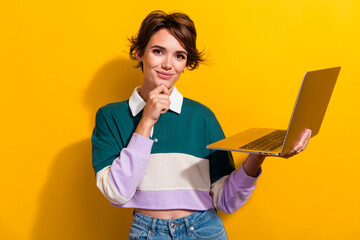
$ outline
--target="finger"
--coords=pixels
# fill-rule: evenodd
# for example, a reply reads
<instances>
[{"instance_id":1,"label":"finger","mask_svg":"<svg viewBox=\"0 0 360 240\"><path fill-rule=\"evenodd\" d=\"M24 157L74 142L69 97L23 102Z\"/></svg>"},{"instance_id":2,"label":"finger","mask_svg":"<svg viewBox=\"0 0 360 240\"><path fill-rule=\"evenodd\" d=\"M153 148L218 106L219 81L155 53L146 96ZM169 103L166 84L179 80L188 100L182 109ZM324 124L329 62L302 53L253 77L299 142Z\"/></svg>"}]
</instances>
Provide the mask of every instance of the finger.
<instances>
[{"instance_id":1,"label":"finger","mask_svg":"<svg viewBox=\"0 0 360 240\"><path fill-rule=\"evenodd\" d=\"M162 93L169 96L170 94L170 92L168 88L164 85L161 85L165 87L163 88L161 93Z\"/></svg>"},{"instance_id":2,"label":"finger","mask_svg":"<svg viewBox=\"0 0 360 240\"><path fill-rule=\"evenodd\" d=\"M169 105L165 104L158 104L158 108L159 108L161 114L166 113L169 109Z\"/></svg>"},{"instance_id":3,"label":"finger","mask_svg":"<svg viewBox=\"0 0 360 240\"><path fill-rule=\"evenodd\" d=\"M297 146L301 146L299 147L303 146L308 136L308 134L307 130L305 131L304 132L301 137L300 141L298 142Z\"/></svg>"},{"instance_id":4,"label":"finger","mask_svg":"<svg viewBox=\"0 0 360 240\"><path fill-rule=\"evenodd\" d=\"M170 99L169 94L167 94L164 93L167 91L167 93L169 92L165 86L162 85L158 87L149 93L149 95L148 99L153 99L157 98Z\"/></svg>"},{"instance_id":5,"label":"finger","mask_svg":"<svg viewBox=\"0 0 360 240\"><path fill-rule=\"evenodd\" d=\"M155 94L151 94L150 99L160 99L169 100L169 96L164 94L160 94L154 93Z\"/></svg>"},{"instance_id":6,"label":"finger","mask_svg":"<svg viewBox=\"0 0 360 240\"><path fill-rule=\"evenodd\" d=\"M301 152L302 147L303 145L299 143L299 144L295 146L292 150L294 154L297 153Z\"/></svg>"},{"instance_id":7,"label":"finger","mask_svg":"<svg viewBox=\"0 0 360 240\"><path fill-rule=\"evenodd\" d=\"M302 146L302 151L306 148L311 137L311 130L309 129L307 129L305 136L306 134L305 139L305 140Z\"/></svg>"},{"instance_id":8,"label":"finger","mask_svg":"<svg viewBox=\"0 0 360 240\"><path fill-rule=\"evenodd\" d=\"M310 135L308 135L308 137L306 139L302 148L303 148L303 150L306 148L310 139Z\"/></svg>"},{"instance_id":9,"label":"finger","mask_svg":"<svg viewBox=\"0 0 360 240\"><path fill-rule=\"evenodd\" d=\"M152 101L152 102L155 106L157 108L161 107L162 108L164 106L169 107L170 105L170 101L169 99L165 99L157 98Z\"/></svg>"},{"instance_id":10,"label":"finger","mask_svg":"<svg viewBox=\"0 0 360 240\"><path fill-rule=\"evenodd\" d=\"M291 157L293 154L290 154L290 152L286 154L282 156L282 157L287 159Z\"/></svg>"},{"instance_id":11,"label":"finger","mask_svg":"<svg viewBox=\"0 0 360 240\"><path fill-rule=\"evenodd\" d=\"M158 86L149 93L152 94L159 94L163 92L163 93L167 94L169 91L166 87L166 86L162 84Z\"/></svg>"},{"instance_id":12,"label":"finger","mask_svg":"<svg viewBox=\"0 0 360 240\"><path fill-rule=\"evenodd\" d=\"M308 139L309 135L308 128L302 135L300 140L293 149L296 153L300 153L305 148L307 139Z\"/></svg>"},{"instance_id":13,"label":"finger","mask_svg":"<svg viewBox=\"0 0 360 240\"><path fill-rule=\"evenodd\" d=\"M148 105L153 105L160 102L161 103L165 104L170 105L171 101L170 102L169 96L161 94L154 94L150 96L147 102Z\"/></svg>"},{"instance_id":14,"label":"finger","mask_svg":"<svg viewBox=\"0 0 360 240\"><path fill-rule=\"evenodd\" d=\"M161 89L159 93L162 94L169 96L170 95L170 91L169 90L165 85L161 84L160 87L161 85Z\"/></svg>"},{"instance_id":15,"label":"finger","mask_svg":"<svg viewBox=\"0 0 360 240\"><path fill-rule=\"evenodd\" d=\"M153 96L152 94L149 100L150 103L154 103L161 102L168 103L170 106L170 101L169 96L161 94L154 94Z\"/></svg>"},{"instance_id":16,"label":"finger","mask_svg":"<svg viewBox=\"0 0 360 240\"><path fill-rule=\"evenodd\" d=\"M308 142L310 140L312 133L312 132L309 128L308 130Z\"/></svg>"},{"instance_id":17,"label":"finger","mask_svg":"<svg viewBox=\"0 0 360 240\"><path fill-rule=\"evenodd\" d=\"M169 107L170 105L170 100L166 99L157 99L155 100L157 104L161 104L161 105Z\"/></svg>"},{"instance_id":18,"label":"finger","mask_svg":"<svg viewBox=\"0 0 360 240\"><path fill-rule=\"evenodd\" d=\"M307 129L302 136L300 141L299 142L293 149L284 155L283 154L283 158L288 158L294 155L299 153L305 149L311 137L311 130L309 129Z\"/></svg>"},{"instance_id":19,"label":"finger","mask_svg":"<svg viewBox=\"0 0 360 240\"><path fill-rule=\"evenodd\" d=\"M304 151L307 146L310 140L311 136L311 131L312 130L308 129L308 134L303 147L303 149Z\"/></svg>"},{"instance_id":20,"label":"finger","mask_svg":"<svg viewBox=\"0 0 360 240\"><path fill-rule=\"evenodd\" d=\"M283 156L286 156L288 158L295 154L295 150L294 149L290 151Z\"/></svg>"}]
</instances>

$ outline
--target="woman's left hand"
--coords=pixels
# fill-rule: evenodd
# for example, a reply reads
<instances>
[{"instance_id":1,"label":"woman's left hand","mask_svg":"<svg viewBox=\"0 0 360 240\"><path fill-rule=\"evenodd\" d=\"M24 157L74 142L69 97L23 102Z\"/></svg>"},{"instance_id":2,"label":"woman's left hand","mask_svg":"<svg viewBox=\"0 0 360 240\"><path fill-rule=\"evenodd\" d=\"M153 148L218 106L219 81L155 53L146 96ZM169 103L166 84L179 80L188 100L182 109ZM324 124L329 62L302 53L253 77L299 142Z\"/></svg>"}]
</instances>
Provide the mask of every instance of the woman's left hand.
<instances>
[{"instance_id":1,"label":"woman's left hand","mask_svg":"<svg viewBox=\"0 0 360 240\"><path fill-rule=\"evenodd\" d=\"M309 129L307 129L303 134L300 139L300 140L296 146L290 151L281 157L285 158L288 158L293 156L303 151L306 147L311 137L311 130Z\"/></svg>"}]
</instances>

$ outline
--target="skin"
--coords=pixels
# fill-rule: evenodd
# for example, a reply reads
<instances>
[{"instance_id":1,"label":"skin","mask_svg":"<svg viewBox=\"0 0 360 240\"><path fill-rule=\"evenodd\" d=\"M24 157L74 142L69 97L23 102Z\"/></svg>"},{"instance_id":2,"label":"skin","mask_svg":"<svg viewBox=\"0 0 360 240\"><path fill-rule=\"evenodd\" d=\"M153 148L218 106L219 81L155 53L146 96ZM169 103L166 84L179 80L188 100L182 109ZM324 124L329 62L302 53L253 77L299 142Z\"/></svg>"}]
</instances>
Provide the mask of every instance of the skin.
<instances>
[{"instance_id":1,"label":"skin","mask_svg":"<svg viewBox=\"0 0 360 240\"><path fill-rule=\"evenodd\" d=\"M158 120L161 114L165 113L169 110L170 104L169 97L173 89L174 85L180 77L182 72L187 68L186 64L187 52L180 42L166 29L161 29L152 36L143 52L138 50L136 52L136 59L143 62L144 76L143 82L139 94L143 98L146 103L142 117L135 131L138 134L148 138L150 137L150 133L152 128ZM146 215L158 218L169 219L184 217L195 211L191 210L178 209L174 210L161 210L137 209L136 210ZM245 171L249 176L256 177L266 156L253 154L249 154L243 165ZM311 137L311 130L307 129L301 136L297 145L289 152L282 157L286 158L292 157L305 149Z\"/></svg>"}]
</instances>

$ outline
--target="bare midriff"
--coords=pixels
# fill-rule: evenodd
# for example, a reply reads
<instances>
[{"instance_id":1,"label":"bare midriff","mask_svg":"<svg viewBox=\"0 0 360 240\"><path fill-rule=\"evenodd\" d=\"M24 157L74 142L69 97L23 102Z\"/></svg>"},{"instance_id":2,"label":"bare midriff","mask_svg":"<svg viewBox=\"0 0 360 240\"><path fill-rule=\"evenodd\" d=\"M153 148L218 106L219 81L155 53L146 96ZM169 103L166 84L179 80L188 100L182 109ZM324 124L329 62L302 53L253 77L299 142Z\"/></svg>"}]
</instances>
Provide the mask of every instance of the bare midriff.
<instances>
[{"instance_id":1,"label":"bare midriff","mask_svg":"<svg viewBox=\"0 0 360 240\"><path fill-rule=\"evenodd\" d=\"M192 213L196 211L192 210L185 210L181 209L169 210L158 210L140 209L134 209L137 211L145 215L161 219L170 219L181 218L191 214Z\"/></svg>"}]
</instances>

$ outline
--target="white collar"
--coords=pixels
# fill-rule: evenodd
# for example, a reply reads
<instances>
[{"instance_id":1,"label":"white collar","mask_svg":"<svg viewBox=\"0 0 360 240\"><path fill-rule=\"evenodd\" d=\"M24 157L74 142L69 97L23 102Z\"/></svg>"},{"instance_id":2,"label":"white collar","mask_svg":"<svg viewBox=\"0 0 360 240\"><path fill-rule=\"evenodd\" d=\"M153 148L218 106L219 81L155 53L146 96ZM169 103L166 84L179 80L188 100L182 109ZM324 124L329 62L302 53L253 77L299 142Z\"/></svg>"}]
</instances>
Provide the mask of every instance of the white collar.
<instances>
[{"instance_id":1,"label":"white collar","mask_svg":"<svg viewBox=\"0 0 360 240\"><path fill-rule=\"evenodd\" d=\"M141 87L142 86L137 86L134 90L129 100L129 106L133 117L135 117L138 113L142 111L146 104L146 103L141 97L138 92ZM178 114L182 113L181 112L182 105L183 101L183 97L181 93L177 90L175 86L174 86L169 98L171 103L170 106L170 110Z\"/></svg>"}]
</instances>

